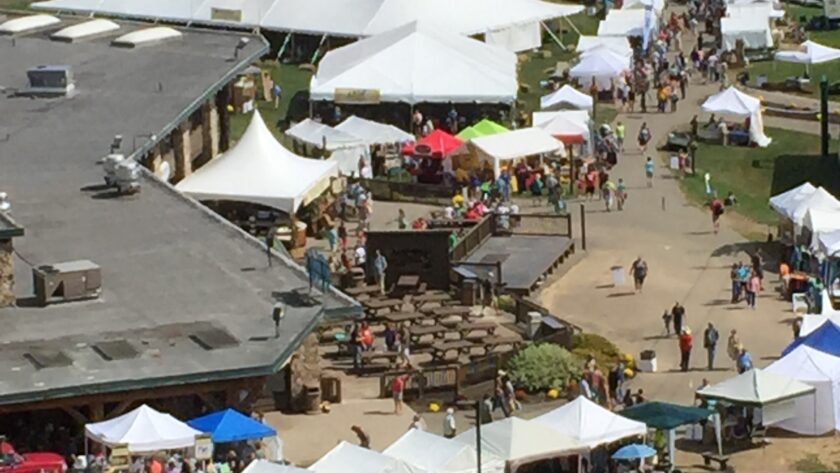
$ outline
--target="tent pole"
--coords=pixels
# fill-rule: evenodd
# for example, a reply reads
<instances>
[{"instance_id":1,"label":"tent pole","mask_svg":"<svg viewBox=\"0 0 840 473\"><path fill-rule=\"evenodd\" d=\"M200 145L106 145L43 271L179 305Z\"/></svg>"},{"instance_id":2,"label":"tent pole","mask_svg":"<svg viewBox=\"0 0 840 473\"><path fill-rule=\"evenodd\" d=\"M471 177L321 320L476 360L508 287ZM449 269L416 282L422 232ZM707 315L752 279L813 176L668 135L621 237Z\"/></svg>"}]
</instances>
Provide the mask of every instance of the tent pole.
<instances>
[{"instance_id":1,"label":"tent pole","mask_svg":"<svg viewBox=\"0 0 840 473\"><path fill-rule=\"evenodd\" d=\"M675 429L670 429L668 432L668 441L669 463L669 473L674 470L675 454L675 446L676 434Z\"/></svg>"},{"instance_id":2,"label":"tent pole","mask_svg":"<svg viewBox=\"0 0 840 473\"><path fill-rule=\"evenodd\" d=\"M568 49L563 43L556 35L545 23L541 21L540 24L546 31L552 39L559 47L565 51L569 50Z\"/></svg>"},{"instance_id":3,"label":"tent pole","mask_svg":"<svg viewBox=\"0 0 840 473\"><path fill-rule=\"evenodd\" d=\"M286 48L290 41L292 36L292 32L286 34L286 36L276 56L276 61L279 63L284 52L285 52Z\"/></svg>"},{"instance_id":4,"label":"tent pole","mask_svg":"<svg viewBox=\"0 0 840 473\"><path fill-rule=\"evenodd\" d=\"M309 63L314 65L319 57L320 53L320 49L323 45L325 42L327 38L327 34L324 34L321 39Z\"/></svg>"},{"instance_id":5,"label":"tent pole","mask_svg":"<svg viewBox=\"0 0 840 473\"><path fill-rule=\"evenodd\" d=\"M569 18L568 16L564 16L563 18L579 36L583 36L581 32L579 30L573 23Z\"/></svg>"}]
</instances>

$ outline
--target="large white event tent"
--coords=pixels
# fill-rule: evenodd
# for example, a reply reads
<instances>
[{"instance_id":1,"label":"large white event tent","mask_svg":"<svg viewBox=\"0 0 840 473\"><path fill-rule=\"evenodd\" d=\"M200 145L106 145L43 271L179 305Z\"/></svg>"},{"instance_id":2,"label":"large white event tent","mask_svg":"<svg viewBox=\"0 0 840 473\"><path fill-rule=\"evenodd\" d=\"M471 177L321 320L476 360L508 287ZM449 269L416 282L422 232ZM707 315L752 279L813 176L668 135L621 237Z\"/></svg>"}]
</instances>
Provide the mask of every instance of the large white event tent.
<instances>
[{"instance_id":1,"label":"large white event tent","mask_svg":"<svg viewBox=\"0 0 840 473\"><path fill-rule=\"evenodd\" d=\"M581 35L575 48L578 53L583 53L592 49L603 46L608 48L621 55L626 56L632 56L633 51L627 38L619 36L595 36Z\"/></svg>"},{"instance_id":2,"label":"large white event tent","mask_svg":"<svg viewBox=\"0 0 840 473\"><path fill-rule=\"evenodd\" d=\"M481 426L481 443L482 453L487 452L506 461L509 473L515 473L518 468L524 464L536 461L572 455L579 455L588 449L575 439L542 424L515 417L510 417L505 419L492 422ZM470 430L456 436L454 440L468 445L476 445L476 430L473 426Z\"/></svg>"},{"instance_id":3,"label":"large white event tent","mask_svg":"<svg viewBox=\"0 0 840 473\"><path fill-rule=\"evenodd\" d=\"M430 473L470 473L476 471L477 453L474 445L468 445L417 429L411 429L382 452L384 454L420 468L424 471ZM482 452L481 459L481 471L489 473L503 473L505 468L504 461L486 452Z\"/></svg>"},{"instance_id":4,"label":"large white event tent","mask_svg":"<svg viewBox=\"0 0 840 473\"><path fill-rule=\"evenodd\" d=\"M721 18L720 23L723 46L724 50L735 50L736 42L739 39L743 41L745 48L750 49L772 48L774 44L768 16L764 15L754 15L752 16L738 16Z\"/></svg>"},{"instance_id":5,"label":"large white event tent","mask_svg":"<svg viewBox=\"0 0 840 473\"><path fill-rule=\"evenodd\" d=\"M563 143L541 128L530 127L471 139L467 146L475 150L479 161L492 163L496 178L500 175L503 162L530 156L553 154L565 155Z\"/></svg>"},{"instance_id":6,"label":"large white event tent","mask_svg":"<svg viewBox=\"0 0 840 473\"><path fill-rule=\"evenodd\" d=\"M52 0L35 3L32 7L42 9L105 14L119 17L144 18L189 23L217 24L221 26L260 27L269 30L318 35L361 37L376 35L395 27L419 20L436 20L447 30L466 35L485 34L487 41L514 51L538 48L541 43L540 22L574 14L583 10L583 6L557 4L536 0L425 0L421 3L414 0L139 0Z\"/></svg>"},{"instance_id":7,"label":"large white event tent","mask_svg":"<svg viewBox=\"0 0 840 473\"><path fill-rule=\"evenodd\" d=\"M307 469L315 473L431 473L403 461L381 453L342 441Z\"/></svg>"},{"instance_id":8,"label":"large white event tent","mask_svg":"<svg viewBox=\"0 0 840 473\"><path fill-rule=\"evenodd\" d=\"M636 36L644 36L645 18L646 13L644 9L624 9L616 10L614 9L609 11L605 19L599 23L597 34L598 37L617 36L625 37ZM655 30L658 19L654 18L653 23Z\"/></svg>"},{"instance_id":9,"label":"large white event tent","mask_svg":"<svg viewBox=\"0 0 840 473\"><path fill-rule=\"evenodd\" d=\"M408 133L392 125L380 123L358 117L354 115L349 117L335 127L335 129L356 137L367 145L402 143L415 141L414 135Z\"/></svg>"},{"instance_id":10,"label":"large white event tent","mask_svg":"<svg viewBox=\"0 0 840 473\"><path fill-rule=\"evenodd\" d=\"M370 163L370 153L369 146L359 138L325 124L307 118L291 127L284 133L298 141L329 151L330 155L328 161L335 162L342 174L350 176L359 174L359 162L362 158L366 163Z\"/></svg>"},{"instance_id":11,"label":"large white event tent","mask_svg":"<svg viewBox=\"0 0 840 473\"><path fill-rule=\"evenodd\" d=\"M798 206L798 202L804 199L815 192L818 189L809 182L806 182L798 186L789 190L771 197L769 201L770 206L779 214L788 219L792 219L792 211Z\"/></svg>"},{"instance_id":12,"label":"large white event tent","mask_svg":"<svg viewBox=\"0 0 840 473\"><path fill-rule=\"evenodd\" d=\"M827 232L818 235L818 250L827 256L835 256L840 254L840 230Z\"/></svg>"},{"instance_id":13,"label":"large white event tent","mask_svg":"<svg viewBox=\"0 0 840 473\"><path fill-rule=\"evenodd\" d=\"M781 51L776 53L774 58L780 61L807 64L815 64L827 62L840 59L840 49L833 48L808 40L801 44L797 50L793 51Z\"/></svg>"},{"instance_id":14,"label":"large white event tent","mask_svg":"<svg viewBox=\"0 0 840 473\"><path fill-rule=\"evenodd\" d=\"M812 208L807 211L803 221L803 228L807 228L811 233L811 237L810 248L814 250L819 250L819 235L840 230L840 209L820 209Z\"/></svg>"},{"instance_id":15,"label":"large white event tent","mask_svg":"<svg viewBox=\"0 0 840 473\"><path fill-rule=\"evenodd\" d=\"M788 209L788 214L790 219L794 225L797 236L804 223L805 218L809 210L840 211L840 201L829 192L822 187L818 187L815 191L802 199L795 202Z\"/></svg>"},{"instance_id":16,"label":"large white event tent","mask_svg":"<svg viewBox=\"0 0 840 473\"><path fill-rule=\"evenodd\" d=\"M569 70L570 77L577 79L582 86L589 86L594 78L597 85L600 90L608 90L615 85L617 77L630 68L630 58L619 54L606 47L602 46L590 50L583 54L579 62Z\"/></svg>"},{"instance_id":17,"label":"large white event tent","mask_svg":"<svg viewBox=\"0 0 840 473\"><path fill-rule=\"evenodd\" d=\"M814 387L786 376L756 368L752 369L719 383L709 386L697 391L697 395L705 398L726 401L737 404L762 408L762 417L764 425L771 425L794 416L794 405L793 400L811 394L815 391Z\"/></svg>"},{"instance_id":18,"label":"large white event tent","mask_svg":"<svg viewBox=\"0 0 840 473\"><path fill-rule=\"evenodd\" d=\"M797 433L811 435L821 435L836 430L840 430L840 358L828 354L804 345L801 345L785 356L766 367L765 371L779 374L805 383L815 388L815 393L795 400L795 416L777 424L775 426Z\"/></svg>"},{"instance_id":19,"label":"large white event tent","mask_svg":"<svg viewBox=\"0 0 840 473\"><path fill-rule=\"evenodd\" d=\"M180 449L194 446L196 437L203 434L168 414L159 412L144 404L136 409L119 417L101 422L88 424L84 427L86 438L108 446L127 444L129 452L136 454L154 452L161 450Z\"/></svg>"},{"instance_id":20,"label":"large white event tent","mask_svg":"<svg viewBox=\"0 0 840 473\"><path fill-rule=\"evenodd\" d=\"M761 147L765 147L769 145L772 140L764 134L763 120L761 110L761 104L760 100L741 92L733 86L730 87L708 98L702 105L702 111L709 113L716 113L750 117L750 129L749 131L751 140Z\"/></svg>"},{"instance_id":21,"label":"large white event tent","mask_svg":"<svg viewBox=\"0 0 840 473\"><path fill-rule=\"evenodd\" d=\"M569 108L592 111L594 104L593 98L588 94L580 92L570 85L566 84L559 89L551 93L540 98L540 109L546 109L554 107L563 108Z\"/></svg>"},{"instance_id":22,"label":"large white event tent","mask_svg":"<svg viewBox=\"0 0 840 473\"><path fill-rule=\"evenodd\" d=\"M311 473L313 471L289 465L281 464L263 459L257 459L250 462L246 468L241 473Z\"/></svg>"},{"instance_id":23,"label":"large white event tent","mask_svg":"<svg viewBox=\"0 0 840 473\"><path fill-rule=\"evenodd\" d=\"M402 102L412 104L425 102L444 103L513 103L517 94L516 55L509 51L447 31L436 25L424 22L413 22L390 31L328 52L320 62L317 73L311 78L310 93L312 100L334 100L337 89L360 89L377 91L382 102Z\"/></svg>"},{"instance_id":24,"label":"large white event tent","mask_svg":"<svg viewBox=\"0 0 840 473\"><path fill-rule=\"evenodd\" d=\"M176 189L198 200L225 200L261 204L293 215L301 205L309 204L329 187L331 178L338 176L338 169L335 162L304 158L294 154L279 143L266 126L259 112L255 111L247 129L235 146L203 166L177 184Z\"/></svg>"},{"instance_id":25,"label":"large white event tent","mask_svg":"<svg viewBox=\"0 0 840 473\"><path fill-rule=\"evenodd\" d=\"M591 448L610 443L630 437L642 437L647 435L647 428L646 424L618 415L589 400L583 396L579 396L577 399L547 413L533 419L534 422L543 424L572 437Z\"/></svg>"}]
</instances>

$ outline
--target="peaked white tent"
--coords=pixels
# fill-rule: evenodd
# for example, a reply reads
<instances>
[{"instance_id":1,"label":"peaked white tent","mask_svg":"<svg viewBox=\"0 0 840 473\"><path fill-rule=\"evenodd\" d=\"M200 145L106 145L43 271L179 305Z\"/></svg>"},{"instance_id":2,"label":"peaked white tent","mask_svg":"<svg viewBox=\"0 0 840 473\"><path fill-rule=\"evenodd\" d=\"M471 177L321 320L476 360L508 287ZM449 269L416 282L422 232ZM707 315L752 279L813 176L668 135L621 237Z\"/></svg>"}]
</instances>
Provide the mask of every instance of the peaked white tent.
<instances>
[{"instance_id":1,"label":"peaked white tent","mask_svg":"<svg viewBox=\"0 0 840 473\"><path fill-rule=\"evenodd\" d=\"M818 235L818 247L821 252L827 256L835 256L840 254L840 229L835 231L827 232Z\"/></svg>"},{"instance_id":2,"label":"peaked white tent","mask_svg":"<svg viewBox=\"0 0 840 473\"><path fill-rule=\"evenodd\" d=\"M638 36L640 37L644 35L645 19L645 9L634 9L614 9L610 10L604 20L599 23L597 32L597 36L601 37L610 36L619 36L623 37ZM655 17L653 22L654 26L659 22ZM654 17L658 16L654 13Z\"/></svg>"},{"instance_id":3,"label":"peaked white tent","mask_svg":"<svg viewBox=\"0 0 840 473\"><path fill-rule=\"evenodd\" d=\"M807 211L803 221L803 227L809 229L811 233L811 237L810 248L816 250L820 248L819 243L819 235L826 233L830 233L834 231L840 231L840 208L827 210L812 208Z\"/></svg>"},{"instance_id":4,"label":"peaked white tent","mask_svg":"<svg viewBox=\"0 0 840 473\"><path fill-rule=\"evenodd\" d=\"M448 439L417 429L411 429L384 450L383 454L396 458L430 473L470 473L476 471L477 455L474 445L468 445ZM482 472L493 473L503 473L505 466L504 461L486 452L482 452Z\"/></svg>"},{"instance_id":5,"label":"peaked white tent","mask_svg":"<svg viewBox=\"0 0 840 473\"><path fill-rule=\"evenodd\" d=\"M726 50L735 50L736 40L740 39L744 42L745 48L749 49L772 48L774 44L768 16L764 15L755 15L751 16L745 16L725 17L720 20L723 48Z\"/></svg>"},{"instance_id":6,"label":"peaked white tent","mask_svg":"<svg viewBox=\"0 0 840 473\"><path fill-rule=\"evenodd\" d=\"M545 112L534 112L532 115L532 122L535 127L545 130L555 138L560 140L567 144L577 143L581 145L580 152L591 152L591 148L593 144L591 138L591 122L589 112L584 110L561 110L563 111ZM577 139L579 137L582 142Z\"/></svg>"},{"instance_id":7,"label":"peaked white tent","mask_svg":"<svg viewBox=\"0 0 840 473\"><path fill-rule=\"evenodd\" d=\"M351 116L335 127L335 129L356 137L368 145L381 144L402 143L415 141L414 135L408 133L392 125L384 124L376 122L355 116Z\"/></svg>"},{"instance_id":8,"label":"peaked white tent","mask_svg":"<svg viewBox=\"0 0 840 473\"><path fill-rule=\"evenodd\" d=\"M330 186L330 178L338 175L337 165L333 162L304 158L294 154L279 143L266 126L259 112L255 111L246 131L234 147L203 166L177 184L178 190L199 200L226 200L261 204L292 214L302 205L308 204Z\"/></svg>"},{"instance_id":9,"label":"peaked white tent","mask_svg":"<svg viewBox=\"0 0 840 473\"><path fill-rule=\"evenodd\" d=\"M382 102L402 102L413 104L422 102L489 103L511 103L515 100L518 88L516 72L516 54L446 30L428 23L414 22L390 31L328 52L320 62L317 73L311 78L310 91L312 100L334 100L337 89L353 89L376 90Z\"/></svg>"},{"instance_id":10,"label":"peaked white tent","mask_svg":"<svg viewBox=\"0 0 840 473\"><path fill-rule=\"evenodd\" d=\"M570 77L578 79L578 82L583 86L588 86L594 78L599 90L605 90L610 89L619 75L626 71L630 68L630 58L619 54L604 46L591 49L581 56L580 62L571 68L569 72Z\"/></svg>"},{"instance_id":11,"label":"peaked white tent","mask_svg":"<svg viewBox=\"0 0 840 473\"><path fill-rule=\"evenodd\" d=\"M579 54L598 47L604 46L623 56L632 56L633 51L627 38L618 36L595 36L581 35L578 39L576 50Z\"/></svg>"},{"instance_id":12,"label":"peaked white tent","mask_svg":"<svg viewBox=\"0 0 840 473\"><path fill-rule=\"evenodd\" d=\"M501 162L531 156L549 154L565 155L563 143L554 138L551 134L540 128L531 127L514 130L509 132L475 138L469 141L468 146L476 150L480 161L492 163L496 178L501 174Z\"/></svg>"},{"instance_id":13,"label":"peaked white tent","mask_svg":"<svg viewBox=\"0 0 840 473\"><path fill-rule=\"evenodd\" d=\"M768 366L765 371L779 374L805 383L814 387L815 393L795 400L795 417L781 422L777 426L800 434L819 435L836 430L840 430L840 359L802 344L782 358Z\"/></svg>"},{"instance_id":14,"label":"peaked white tent","mask_svg":"<svg viewBox=\"0 0 840 473\"><path fill-rule=\"evenodd\" d=\"M540 98L540 109L547 109L552 107L571 108L592 111L594 102L593 98L589 95L581 92L569 85L563 85L561 88L551 93Z\"/></svg>"},{"instance_id":15,"label":"peaked white tent","mask_svg":"<svg viewBox=\"0 0 840 473\"><path fill-rule=\"evenodd\" d=\"M294 139L331 152L328 161L337 163L340 174L349 175L359 175L359 161L363 159L365 163L370 163L370 147L359 138L340 130L307 118L288 129L285 134Z\"/></svg>"},{"instance_id":16,"label":"peaked white tent","mask_svg":"<svg viewBox=\"0 0 840 473\"><path fill-rule=\"evenodd\" d=\"M301 468L290 465L281 464L262 459L257 459L250 462L246 468L241 473L312 473L311 470Z\"/></svg>"},{"instance_id":17,"label":"peaked white tent","mask_svg":"<svg viewBox=\"0 0 840 473\"><path fill-rule=\"evenodd\" d=\"M316 473L427 473L421 469L387 455L343 441L307 469Z\"/></svg>"},{"instance_id":18,"label":"peaked white tent","mask_svg":"<svg viewBox=\"0 0 840 473\"><path fill-rule=\"evenodd\" d=\"M85 428L85 434L87 438L108 446L127 443L130 453L145 453L163 450L187 448L195 445L195 438L202 433L168 414L159 412L144 404L136 409L119 417L102 422L87 424Z\"/></svg>"},{"instance_id":19,"label":"peaked white tent","mask_svg":"<svg viewBox=\"0 0 840 473\"><path fill-rule=\"evenodd\" d=\"M840 49L828 47L809 40L801 44L797 51L781 51L776 53L774 57L778 61L791 62L805 64L815 64L827 62L840 59Z\"/></svg>"},{"instance_id":20,"label":"peaked white tent","mask_svg":"<svg viewBox=\"0 0 840 473\"><path fill-rule=\"evenodd\" d=\"M796 233L799 234L799 229L803 226L805 217L809 210L820 210L827 211L836 210L840 211L840 201L822 187L818 187L814 192L795 202L793 206L789 208L789 216L794 225L797 229Z\"/></svg>"},{"instance_id":21,"label":"peaked white tent","mask_svg":"<svg viewBox=\"0 0 840 473\"><path fill-rule=\"evenodd\" d=\"M648 433L646 424L617 415L580 395L577 399L534 419L532 421L543 424L572 437L591 448L610 443L626 438L644 436Z\"/></svg>"},{"instance_id":22,"label":"peaked white tent","mask_svg":"<svg viewBox=\"0 0 840 473\"><path fill-rule=\"evenodd\" d=\"M542 424L515 417L511 417L481 426L481 443L482 453L487 452L497 457L507 461L510 473L515 473L518 467L530 462L583 453L588 449L575 439ZM469 445L476 445L476 430L473 428L457 436L453 440Z\"/></svg>"},{"instance_id":23,"label":"peaked white tent","mask_svg":"<svg viewBox=\"0 0 840 473\"><path fill-rule=\"evenodd\" d=\"M741 92L733 86L730 87L708 98L702 105L702 110L709 113L716 113L727 114L750 117L750 136L751 140L760 146L765 147L769 145L771 141L764 133L760 100Z\"/></svg>"},{"instance_id":24,"label":"peaked white tent","mask_svg":"<svg viewBox=\"0 0 840 473\"><path fill-rule=\"evenodd\" d=\"M770 205L777 213L791 220L793 208L794 210L799 202L815 192L818 189L809 182L805 182L797 187L771 197L769 200Z\"/></svg>"},{"instance_id":25,"label":"peaked white tent","mask_svg":"<svg viewBox=\"0 0 840 473\"><path fill-rule=\"evenodd\" d=\"M823 289L821 293L822 302L821 306L823 311L819 314L806 314L802 315L803 321L800 331L800 337L804 337L820 327L829 320L840 327L840 310L835 310L832 305L830 295L828 289Z\"/></svg>"}]
</instances>

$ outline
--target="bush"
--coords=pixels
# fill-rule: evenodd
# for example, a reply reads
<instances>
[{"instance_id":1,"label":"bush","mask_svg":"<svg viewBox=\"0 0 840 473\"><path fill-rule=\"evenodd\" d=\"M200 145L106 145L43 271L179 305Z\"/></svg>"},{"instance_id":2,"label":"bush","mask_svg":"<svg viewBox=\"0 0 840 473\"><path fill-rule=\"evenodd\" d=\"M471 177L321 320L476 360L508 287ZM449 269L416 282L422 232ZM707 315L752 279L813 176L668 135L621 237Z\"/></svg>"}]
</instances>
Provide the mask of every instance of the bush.
<instances>
[{"instance_id":1,"label":"bush","mask_svg":"<svg viewBox=\"0 0 840 473\"><path fill-rule=\"evenodd\" d=\"M523 387L532 392L538 391L550 388L565 388L571 378L578 378L582 371L582 360L562 347L548 343L530 345L516 354L509 362L509 373L511 380L515 385Z\"/></svg>"},{"instance_id":2,"label":"bush","mask_svg":"<svg viewBox=\"0 0 840 473\"><path fill-rule=\"evenodd\" d=\"M590 356L594 357L598 366L603 370L610 369L616 365L619 356L623 356L621 350L614 344L605 338L599 335L591 333L579 333L574 336L572 353L585 360Z\"/></svg>"}]
</instances>

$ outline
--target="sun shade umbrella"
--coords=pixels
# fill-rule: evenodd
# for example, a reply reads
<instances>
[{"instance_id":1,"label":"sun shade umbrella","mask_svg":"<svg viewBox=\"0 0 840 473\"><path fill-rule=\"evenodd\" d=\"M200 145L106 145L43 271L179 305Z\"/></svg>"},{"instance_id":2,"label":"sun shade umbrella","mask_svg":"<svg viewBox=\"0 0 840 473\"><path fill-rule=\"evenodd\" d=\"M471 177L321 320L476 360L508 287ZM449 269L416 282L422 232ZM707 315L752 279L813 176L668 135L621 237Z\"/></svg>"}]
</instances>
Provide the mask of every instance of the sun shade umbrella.
<instances>
[{"instance_id":1,"label":"sun shade umbrella","mask_svg":"<svg viewBox=\"0 0 840 473\"><path fill-rule=\"evenodd\" d=\"M612 455L612 458L618 460L630 460L647 458L657 454L656 450L644 444L630 444L621 448Z\"/></svg>"}]
</instances>

